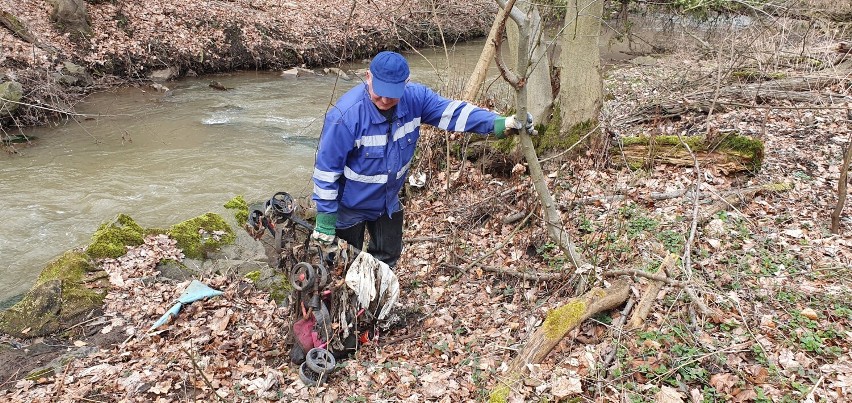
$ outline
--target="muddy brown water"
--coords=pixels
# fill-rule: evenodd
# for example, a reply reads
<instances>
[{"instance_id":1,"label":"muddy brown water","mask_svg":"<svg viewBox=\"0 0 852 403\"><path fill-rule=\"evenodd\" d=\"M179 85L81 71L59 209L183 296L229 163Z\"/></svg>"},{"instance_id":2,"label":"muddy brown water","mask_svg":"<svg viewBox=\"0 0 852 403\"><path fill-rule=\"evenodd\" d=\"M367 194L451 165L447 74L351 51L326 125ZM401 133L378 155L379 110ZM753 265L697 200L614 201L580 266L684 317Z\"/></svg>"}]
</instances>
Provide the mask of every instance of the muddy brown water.
<instances>
[{"instance_id":1,"label":"muddy brown water","mask_svg":"<svg viewBox=\"0 0 852 403\"><path fill-rule=\"evenodd\" d=\"M326 75L284 79L279 72L244 72L186 79L165 83L170 91L164 94L151 87L128 87L91 95L77 106L77 120L23 131L25 135L35 139L30 146L19 146L16 154L0 153L0 299L9 302L29 289L44 266L67 250L86 245L96 227L120 213L128 214L144 227L164 227L209 211L225 215L231 214L221 205L238 194L250 201L265 200L277 191L286 191L296 196L308 195L312 187L310 178L323 115L329 103L358 82L357 77L345 82ZM412 66L412 80L425 83L435 88L459 91L476 62L484 40L453 45L447 61L443 49L422 51L421 55L407 54ZM618 42L603 42L608 60L628 59L627 54L611 47ZM218 91L208 85L214 79L232 90ZM366 68L363 62L342 66L349 70ZM488 82L497 82L498 72L492 69ZM491 90L500 96L500 89L492 85Z\"/></svg>"}]
</instances>

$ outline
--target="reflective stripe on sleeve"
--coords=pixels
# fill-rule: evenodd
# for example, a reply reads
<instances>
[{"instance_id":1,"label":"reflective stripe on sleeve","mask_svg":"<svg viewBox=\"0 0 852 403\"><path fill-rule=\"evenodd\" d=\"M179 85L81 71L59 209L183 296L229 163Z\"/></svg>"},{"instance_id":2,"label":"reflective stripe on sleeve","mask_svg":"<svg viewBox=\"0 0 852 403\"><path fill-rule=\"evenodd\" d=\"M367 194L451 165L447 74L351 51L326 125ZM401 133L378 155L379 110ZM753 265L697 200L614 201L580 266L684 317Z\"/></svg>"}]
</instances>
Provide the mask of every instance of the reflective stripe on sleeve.
<instances>
[{"instance_id":1,"label":"reflective stripe on sleeve","mask_svg":"<svg viewBox=\"0 0 852 403\"><path fill-rule=\"evenodd\" d=\"M403 177L407 172L410 167L411 163L411 161L410 161L404 166L403 166L399 172L397 172L396 178L397 180Z\"/></svg>"},{"instance_id":2,"label":"reflective stripe on sleeve","mask_svg":"<svg viewBox=\"0 0 852 403\"><path fill-rule=\"evenodd\" d=\"M466 131L466 127L468 118L470 114L476 107L470 104L466 104L460 113L460 115L456 122L455 126L453 131L462 132Z\"/></svg>"},{"instance_id":3,"label":"reflective stripe on sleeve","mask_svg":"<svg viewBox=\"0 0 852 403\"><path fill-rule=\"evenodd\" d=\"M463 101L454 100L448 104L444 111L443 111L441 119L439 123L438 127L443 130L447 130L449 126L451 120L456 109L460 106Z\"/></svg>"},{"instance_id":4,"label":"reflective stripe on sleeve","mask_svg":"<svg viewBox=\"0 0 852 403\"><path fill-rule=\"evenodd\" d=\"M319 199L324 200L336 200L338 194L338 190L329 190L323 189L314 184L313 192Z\"/></svg>"},{"instance_id":5,"label":"reflective stripe on sleeve","mask_svg":"<svg viewBox=\"0 0 852 403\"><path fill-rule=\"evenodd\" d=\"M313 178L321 181L331 183L336 181L340 177L340 173L319 170L319 169L315 168L313 174Z\"/></svg>"}]
</instances>

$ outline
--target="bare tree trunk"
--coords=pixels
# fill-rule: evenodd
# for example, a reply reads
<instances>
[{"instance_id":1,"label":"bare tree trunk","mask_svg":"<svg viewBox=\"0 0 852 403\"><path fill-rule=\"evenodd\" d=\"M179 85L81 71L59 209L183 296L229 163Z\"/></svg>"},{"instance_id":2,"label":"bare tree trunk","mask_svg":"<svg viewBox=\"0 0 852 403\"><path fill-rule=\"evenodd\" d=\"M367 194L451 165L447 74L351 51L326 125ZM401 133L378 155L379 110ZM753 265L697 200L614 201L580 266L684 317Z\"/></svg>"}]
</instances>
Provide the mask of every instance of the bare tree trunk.
<instances>
[{"instance_id":1,"label":"bare tree trunk","mask_svg":"<svg viewBox=\"0 0 852 403\"><path fill-rule=\"evenodd\" d=\"M549 190L530 135L523 129L519 134L524 156L528 164L530 175L544 211L544 216L548 234L553 241L558 244L568 257L573 267L584 271L590 269L591 265L580 255L570 237L569 233L564 230L559 212L552 196ZM500 40L496 44L497 64L503 76L507 81L517 92L517 113L516 117L522 121L526 119L527 101L526 81L528 66L530 62L528 45L530 36L528 19L519 9L513 8L514 0L510 0L508 6L505 0L495 0L503 8L509 10L509 15L517 24L519 28L518 55L517 72L512 72L507 69L500 56Z\"/></svg>"},{"instance_id":2,"label":"bare tree trunk","mask_svg":"<svg viewBox=\"0 0 852 403\"><path fill-rule=\"evenodd\" d=\"M474 101L478 96L487 75L488 68L495 53L495 39L496 35L501 34L500 28L505 18L505 11L500 7L490 30L479 59L465 86L462 98L467 101Z\"/></svg>"},{"instance_id":3,"label":"bare tree trunk","mask_svg":"<svg viewBox=\"0 0 852 403\"><path fill-rule=\"evenodd\" d=\"M533 115L534 121L545 124L549 118L553 104L553 91L550 76L550 62L541 40L543 34L541 17L536 6L528 4L520 8L529 16L528 41L528 46L531 56L528 62L531 68L527 75L528 79L526 84L527 92L527 111ZM515 60L519 60L517 53L519 37L519 31L516 23L506 25L507 36L511 56Z\"/></svg>"},{"instance_id":4,"label":"bare tree trunk","mask_svg":"<svg viewBox=\"0 0 852 403\"><path fill-rule=\"evenodd\" d=\"M603 103L603 85L600 67L600 54L598 43L603 7L603 0L569 0L562 40L562 49L560 59L562 67L560 79L560 105L563 133L566 133L578 124L597 120Z\"/></svg>"},{"instance_id":5,"label":"bare tree trunk","mask_svg":"<svg viewBox=\"0 0 852 403\"><path fill-rule=\"evenodd\" d=\"M625 302L630 294L630 286L628 281L623 279L615 281L609 289L594 288L578 298L573 298L560 307L549 311L544 322L529 338L524 346L510 363L507 371L490 395L490 402L506 402L512 389L524 377L527 365L540 363L549 353L570 331L578 326L585 320L598 313L612 309Z\"/></svg>"}]
</instances>

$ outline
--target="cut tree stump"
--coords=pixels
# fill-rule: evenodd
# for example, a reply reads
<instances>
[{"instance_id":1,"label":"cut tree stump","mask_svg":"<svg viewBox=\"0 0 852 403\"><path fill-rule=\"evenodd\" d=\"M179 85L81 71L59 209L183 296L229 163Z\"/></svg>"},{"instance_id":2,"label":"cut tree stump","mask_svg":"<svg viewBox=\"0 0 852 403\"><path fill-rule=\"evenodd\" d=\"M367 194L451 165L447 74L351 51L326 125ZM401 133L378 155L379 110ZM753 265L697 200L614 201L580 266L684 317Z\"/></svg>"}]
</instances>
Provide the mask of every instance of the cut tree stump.
<instances>
[{"instance_id":1,"label":"cut tree stump","mask_svg":"<svg viewBox=\"0 0 852 403\"><path fill-rule=\"evenodd\" d=\"M738 172L755 172L759 170L764 156L764 147L761 141L750 137L734 134L729 134L722 137L710 140L702 136L694 136L684 137L684 141L688 144L701 166L712 167L725 175ZM617 167L626 165L636 169L660 163L691 167L696 165L689 152L683 145L680 138L676 136L640 136L622 138L622 144L614 146L610 153L612 164Z\"/></svg>"},{"instance_id":2,"label":"cut tree stump","mask_svg":"<svg viewBox=\"0 0 852 403\"><path fill-rule=\"evenodd\" d=\"M612 309L620 305L626 301L630 293L630 283L625 279L619 279L614 282L611 287L604 289L596 287L579 297L570 299L565 305L549 311L544 322L529 338L527 342L508 366L508 370L501 375L501 379L490 394L490 402L506 402L512 389L522 381L527 372L527 365L540 363L571 330L579 326L582 322L598 313Z\"/></svg>"}]
</instances>

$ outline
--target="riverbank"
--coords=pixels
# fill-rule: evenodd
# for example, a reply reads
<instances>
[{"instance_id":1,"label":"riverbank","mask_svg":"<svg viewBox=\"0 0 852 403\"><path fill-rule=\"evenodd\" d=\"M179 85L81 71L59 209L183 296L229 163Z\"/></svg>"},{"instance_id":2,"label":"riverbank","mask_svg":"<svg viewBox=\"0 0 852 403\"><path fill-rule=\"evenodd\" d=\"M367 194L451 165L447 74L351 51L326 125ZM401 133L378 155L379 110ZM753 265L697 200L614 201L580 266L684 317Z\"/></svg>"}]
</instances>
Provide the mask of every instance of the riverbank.
<instances>
[{"instance_id":1,"label":"riverbank","mask_svg":"<svg viewBox=\"0 0 852 403\"><path fill-rule=\"evenodd\" d=\"M496 5L488 0L466 0L461 2L433 4L409 0L374 1L349 5L323 0L302 3L267 0L213 1L177 1L169 0L144 2L122 1L85 3L88 26L87 34L65 33L51 20L52 8L47 2L32 0L0 0L0 10L20 23L16 30L0 25L0 82L20 83L19 97L1 109L15 109L10 117L0 120L5 135L11 134L12 127L38 125L73 111L73 104L87 93L133 81L160 80L234 70L277 70L295 66L329 65L370 56L383 49L419 48L483 36L490 26Z\"/></svg>"}]
</instances>

